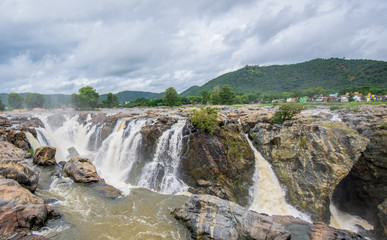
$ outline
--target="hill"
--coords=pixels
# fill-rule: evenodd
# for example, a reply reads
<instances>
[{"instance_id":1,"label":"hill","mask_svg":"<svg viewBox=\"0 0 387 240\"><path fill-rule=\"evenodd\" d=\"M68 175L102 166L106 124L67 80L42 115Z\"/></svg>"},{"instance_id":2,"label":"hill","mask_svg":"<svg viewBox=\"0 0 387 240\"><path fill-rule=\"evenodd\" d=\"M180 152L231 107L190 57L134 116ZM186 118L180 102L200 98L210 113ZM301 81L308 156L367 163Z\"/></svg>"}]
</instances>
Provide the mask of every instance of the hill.
<instances>
[{"instance_id":1,"label":"hill","mask_svg":"<svg viewBox=\"0 0 387 240\"><path fill-rule=\"evenodd\" d=\"M128 102L135 99L140 98L144 98L151 99L163 97L164 93L142 92L144 91L124 91L116 94L120 102ZM106 99L106 94L102 94L104 95L100 95L99 101L102 101Z\"/></svg>"},{"instance_id":2,"label":"hill","mask_svg":"<svg viewBox=\"0 0 387 240\"><path fill-rule=\"evenodd\" d=\"M346 87L357 86L366 86L382 88L387 88L387 62L370 60L348 60L336 58L330 59L317 59L301 63L285 65L259 66L246 66L236 71L224 74L208 82L201 87L192 89L192 87L181 93L181 96L199 96L201 91L206 90L212 90L215 86L228 84L235 93L271 93L292 92L295 90L305 90L310 88L321 87L332 90L339 90Z\"/></svg>"}]
</instances>

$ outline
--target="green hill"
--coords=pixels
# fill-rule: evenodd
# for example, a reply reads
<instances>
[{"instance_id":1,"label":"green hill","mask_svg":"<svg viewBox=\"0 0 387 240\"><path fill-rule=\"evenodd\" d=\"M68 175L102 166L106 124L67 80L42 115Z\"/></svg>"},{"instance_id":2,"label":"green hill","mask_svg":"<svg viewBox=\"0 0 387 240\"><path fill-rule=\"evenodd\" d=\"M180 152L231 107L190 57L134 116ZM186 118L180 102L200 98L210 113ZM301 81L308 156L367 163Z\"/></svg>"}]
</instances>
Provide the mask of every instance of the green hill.
<instances>
[{"instance_id":1,"label":"green hill","mask_svg":"<svg viewBox=\"0 0 387 240\"><path fill-rule=\"evenodd\" d=\"M335 58L329 59L317 59L301 63L286 65L258 66L246 66L239 70L222 75L193 90L192 87L182 93L181 96L198 96L202 90L212 90L215 86L228 84L235 93L271 93L292 92L295 90L304 90L317 87L323 87L324 89L339 90L345 87L358 86L366 86L382 88L387 88L387 62L370 60L348 60Z\"/></svg>"},{"instance_id":2,"label":"green hill","mask_svg":"<svg viewBox=\"0 0 387 240\"><path fill-rule=\"evenodd\" d=\"M144 98L151 99L163 97L164 93L154 93L150 92L134 91L124 91L116 94L120 102L128 102L135 99L140 98ZM102 94L104 95L100 95L99 101L102 101L106 99L106 94Z\"/></svg>"}]
</instances>

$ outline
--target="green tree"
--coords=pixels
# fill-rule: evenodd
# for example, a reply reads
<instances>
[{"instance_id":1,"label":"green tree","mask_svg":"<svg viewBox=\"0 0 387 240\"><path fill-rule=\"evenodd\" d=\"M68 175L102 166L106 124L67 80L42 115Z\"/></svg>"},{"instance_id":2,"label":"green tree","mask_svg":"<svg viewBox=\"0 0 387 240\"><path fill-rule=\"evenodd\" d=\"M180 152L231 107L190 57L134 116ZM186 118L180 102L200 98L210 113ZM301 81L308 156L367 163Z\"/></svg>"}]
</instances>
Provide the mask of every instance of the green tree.
<instances>
[{"instance_id":1,"label":"green tree","mask_svg":"<svg viewBox=\"0 0 387 240\"><path fill-rule=\"evenodd\" d=\"M280 105L279 109L275 114L272 120L272 122L281 124L285 121L287 120L291 120L295 115L301 112L304 108L302 104L296 103L285 103Z\"/></svg>"},{"instance_id":2,"label":"green tree","mask_svg":"<svg viewBox=\"0 0 387 240\"><path fill-rule=\"evenodd\" d=\"M119 101L117 96L111 93L108 93L107 96L107 98L103 101L102 102L103 107L111 108L116 107L120 106L119 105Z\"/></svg>"},{"instance_id":3,"label":"green tree","mask_svg":"<svg viewBox=\"0 0 387 240\"><path fill-rule=\"evenodd\" d=\"M99 95L95 90L95 89L90 86L86 86L79 89L79 94L72 94L71 99L72 106L76 108L85 109L93 109L97 107L98 107L98 101Z\"/></svg>"},{"instance_id":4,"label":"green tree","mask_svg":"<svg viewBox=\"0 0 387 240\"><path fill-rule=\"evenodd\" d=\"M231 91L230 86L228 85L223 85L222 88L219 93L220 101L221 104L229 105L233 104L235 96L235 93Z\"/></svg>"},{"instance_id":5,"label":"green tree","mask_svg":"<svg viewBox=\"0 0 387 240\"><path fill-rule=\"evenodd\" d=\"M172 87L170 87L166 89L165 94L164 101L165 105L172 107L172 106L176 106L180 105L177 91Z\"/></svg>"},{"instance_id":6,"label":"green tree","mask_svg":"<svg viewBox=\"0 0 387 240\"><path fill-rule=\"evenodd\" d=\"M28 109L39 108L43 107L45 100L44 96L38 93L30 93L26 95L25 102Z\"/></svg>"},{"instance_id":7,"label":"green tree","mask_svg":"<svg viewBox=\"0 0 387 240\"><path fill-rule=\"evenodd\" d=\"M5 106L1 99L1 96L0 99L0 111L4 111L5 110Z\"/></svg>"},{"instance_id":8,"label":"green tree","mask_svg":"<svg viewBox=\"0 0 387 240\"><path fill-rule=\"evenodd\" d=\"M210 95L209 91L205 90L202 90L200 94L202 98L202 104L208 104L206 103L210 101Z\"/></svg>"},{"instance_id":9,"label":"green tree","mask_svg":"<svg viewBox=\"0 0 387 240\"><path fill-rule=\"evenodd\" d=\"M207 108L202 108L199 110L194 109L191 112L190 120L192 124L196 127L200 129L208 132L212 134L213 134L215 130L219 129L219 126L217 118L218 118L218 114L219 110L217 108L205 107Z\"/></svg>"},{"instance_id":10,"label":"green tree","mask_svg":"<svg viewBox=\"0 0 387 240\"><path fill-rule=\"evenodd\" d=\"M13 109L21 109L23 108L24 98L20 95L16 93L10 93L8 96L8 102L9 106Z\"/></svg>"}]
</instances>

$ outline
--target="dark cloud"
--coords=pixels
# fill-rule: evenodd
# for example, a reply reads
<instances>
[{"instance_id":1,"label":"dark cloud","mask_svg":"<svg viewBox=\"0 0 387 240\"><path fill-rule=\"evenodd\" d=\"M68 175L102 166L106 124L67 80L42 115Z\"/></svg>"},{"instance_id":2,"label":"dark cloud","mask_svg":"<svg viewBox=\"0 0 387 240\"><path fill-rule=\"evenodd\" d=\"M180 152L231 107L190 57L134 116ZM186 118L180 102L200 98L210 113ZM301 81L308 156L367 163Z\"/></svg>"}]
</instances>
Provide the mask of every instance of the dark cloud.
<instances>
[{"instance_id":1,"label":"dark cloud","mask_svg":"<svg viewBox=\"0 0 387 240\"><path fill-rule=\"evenodd\" d=\"M29 91L45 93L75 93L81 86L92 85L101 93L134 90L160 92L171 86L182 91L193 85L201 85L222 73L236 69L247 64L267 65L299 62L319 57L325 58L334 57L359 58L387 60L387 46L384 41L387 37L387 3L383 0L359 1L361 0L329 1L297 0L290 3L278 0L244 1L222 0L209 1L205 0L191 1L169 0L165 1L149 0L116 1L96 0L92 2L75 0L38 0L34 1L6 0L0 2L0 92Z\"/></svg>"}]
</instances>

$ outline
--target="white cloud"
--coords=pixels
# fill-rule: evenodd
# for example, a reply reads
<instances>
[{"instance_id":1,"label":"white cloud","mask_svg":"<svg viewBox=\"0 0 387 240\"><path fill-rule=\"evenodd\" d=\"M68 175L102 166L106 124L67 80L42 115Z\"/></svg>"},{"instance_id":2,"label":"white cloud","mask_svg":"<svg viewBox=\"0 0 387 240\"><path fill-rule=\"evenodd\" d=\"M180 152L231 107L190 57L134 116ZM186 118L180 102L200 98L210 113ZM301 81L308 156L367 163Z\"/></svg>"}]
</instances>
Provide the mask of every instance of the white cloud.
<instances>
[{"instance_id":1,"label":"white cloud","mask_svg":"<svg viewBox=\"0 0 387 240\"><path fill-rule=\"evenodd\" d=\"M385 44L387 37L387 3L382 0L361 1L357 0L337 1L322 1L302 0L287 2L278 0L248 1L203 0L193 1L168 0L164 1L151 0L147 1L110 1L40 0L35 1L5 0L0 2L0 89L5 92L18 91L31 91L45 93L73 93L85 85L91 85L101 93L134 90L161 92L172 85L180 92L193 85L201 85L222 73L250 64L266 65L298 62L320 57L334 57L361 58L387 60L387 48Z\"/></svg>"}]
</instances>

